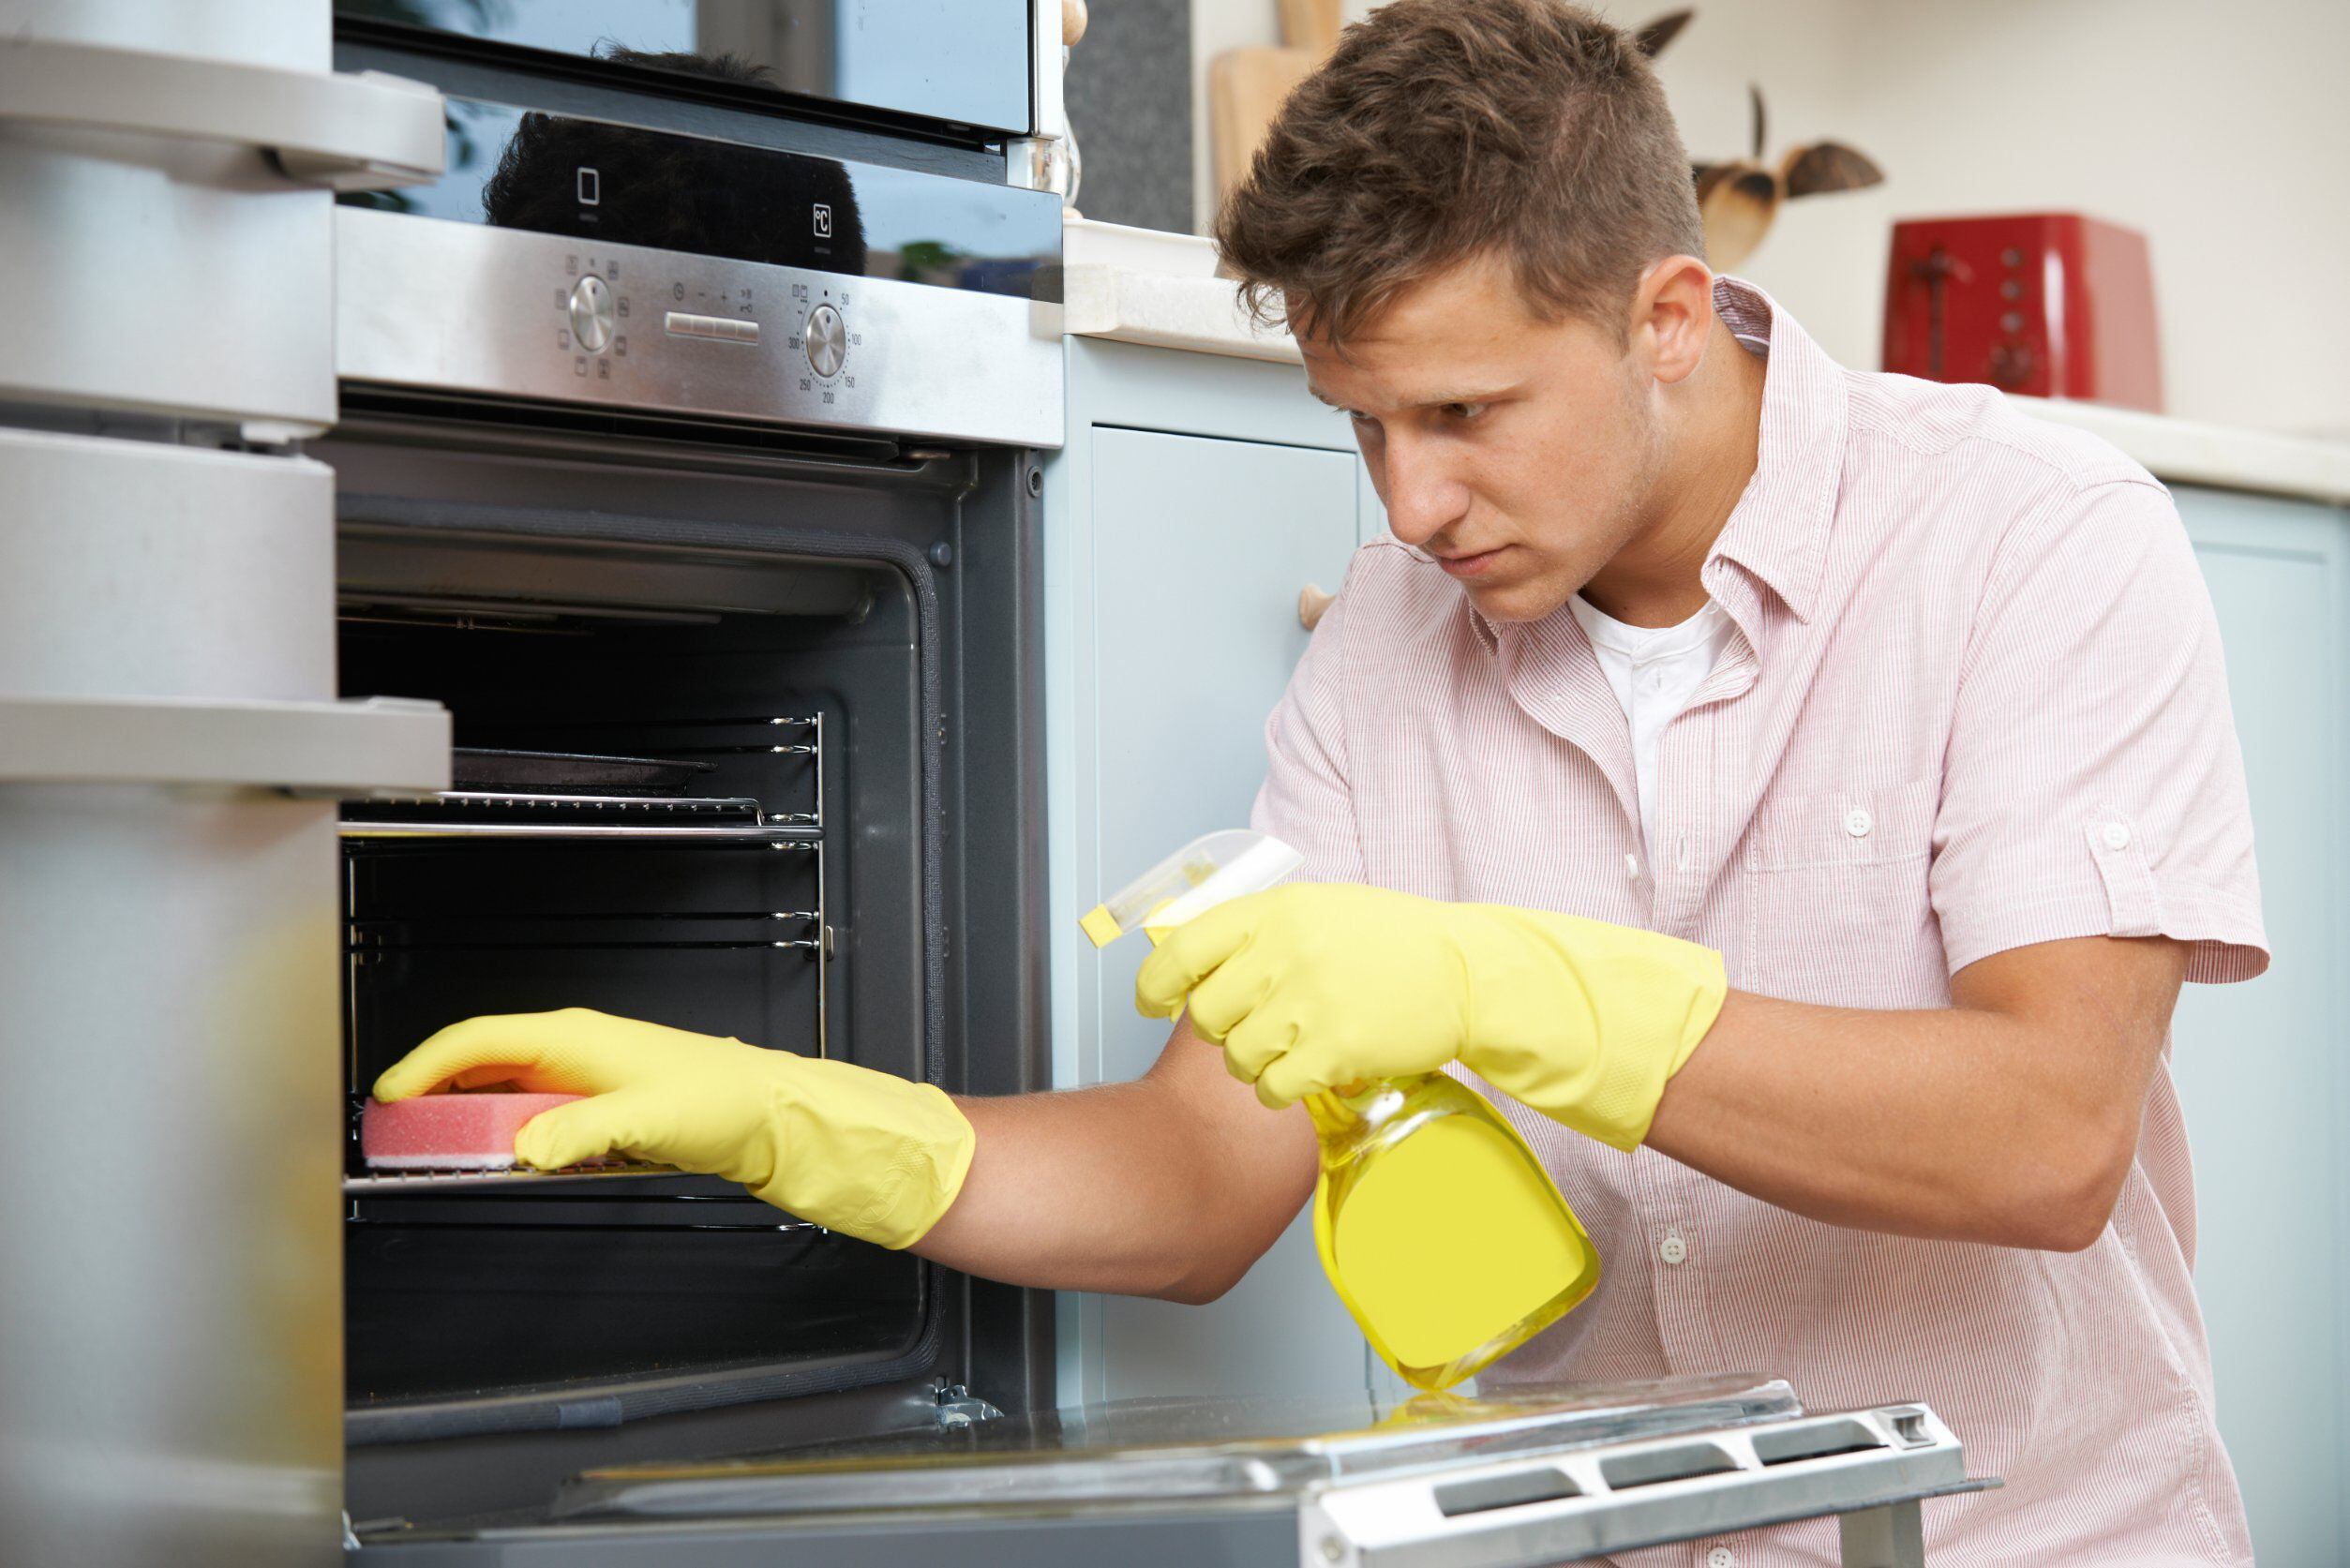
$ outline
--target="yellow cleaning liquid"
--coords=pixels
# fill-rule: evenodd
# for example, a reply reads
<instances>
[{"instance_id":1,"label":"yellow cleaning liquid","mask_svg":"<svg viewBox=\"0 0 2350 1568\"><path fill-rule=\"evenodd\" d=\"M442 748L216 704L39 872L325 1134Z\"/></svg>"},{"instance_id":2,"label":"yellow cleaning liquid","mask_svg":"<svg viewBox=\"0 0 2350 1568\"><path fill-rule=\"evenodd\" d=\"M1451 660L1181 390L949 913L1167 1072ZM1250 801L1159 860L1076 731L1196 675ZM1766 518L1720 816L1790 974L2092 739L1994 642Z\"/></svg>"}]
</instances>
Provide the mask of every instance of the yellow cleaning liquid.
<instances>
[{"instance_id":1,"label":"yellow cleaning liquid","mask_svg":"<svg viewBox=\"0 0 2350 1568\"><path fill-rule=\"evenodd\" d=\"M1523 1138L1482 1097L1449 1076L1433 1073L1346 1085L1305 1099L1320 1142L1320 1169L1314 1200L1315 1235L1325 1273L1375 1351L1405 1381L1439 1392L1465 1380L1541 1332L1593 1292L1600 1262L1579 1223ZM1152 939L1220 902L1271 887L1296 869L1303 857L1278 841L1246 829L1228 829L1195 840L1092 910L1080 923L1097 948L1139 926Z\"/></svg>"},{"instance_id":2,"label":"yellow cleaning liquid","mask_svg":"<svg viewBox=\"0 0 2350 1568\"><path fill-rule=\"evenodd\" d=\"M1307 1099L1321 1139L1321 1165L1314 1200L1315 1236L1325 1273L1377 1353L1407 1382L1427 1390L1447 1389L1524 1343L1590 1295L1599 1277L1598 1254L1535 1156L1511 1126L1475 1092L1445 1075L1429 1075L1354 1085Z\"/></svg>"}]
</instances>

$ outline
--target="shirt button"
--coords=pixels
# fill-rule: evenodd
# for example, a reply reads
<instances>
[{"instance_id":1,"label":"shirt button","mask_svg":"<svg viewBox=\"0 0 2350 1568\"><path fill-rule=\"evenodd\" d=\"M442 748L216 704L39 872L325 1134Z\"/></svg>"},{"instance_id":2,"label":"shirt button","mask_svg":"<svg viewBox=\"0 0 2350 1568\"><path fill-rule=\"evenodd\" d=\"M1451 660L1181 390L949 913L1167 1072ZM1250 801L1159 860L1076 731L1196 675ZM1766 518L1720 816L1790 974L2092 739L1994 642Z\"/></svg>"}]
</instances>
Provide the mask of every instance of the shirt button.
<instances>
[{"instance_id":1,"label":"shirt button","mask_svg":"<svg viewBox=\"0 0 2350 1568\"><path fill-rule=\"evenodd\" d=\"M2103 826L2101 836L2105 845L2112 850L2118 851L2126 848L2131 841L2131 833L2127 825L2119 822L2109 822Z\"/></svg>"},{"instance_id":2,"label":"shirt button","mask_svg":"<svg viewBox=\"0 0 2350 1568\"><path fill-rule=\"evenodd\" d=\"M1706 1560L1707 1568L1736 1568L1736 1557L1734 1552L1727 1546L1715 1546L1707 1553Z\"/></svg>"},{"instance_id":3,"label":"shirt button","mask_svg":"<svg viewBox=\"0 0 2350 1568\"><path fill-rule=\"evenodd\" d=\"M1870 813L1864 808L1856 806L1849 811L1844 820L1846 830L1854 838L1865 837L1873 829L1873 819Z\"/></svg>"},{"instance_id":4,"label":"shirt button","mask_svg":"<svg viewBox=\"0 0 2350 1568\"><path fill-rule=\"evenodd\" d=\"M1660 1258L1667 1265L1679 1266L1684 1262L1687 1252L1686 1243L1678 1232L1668 1232L1659 1245L1658 1250Z\"/></svg>"}]
</instances>

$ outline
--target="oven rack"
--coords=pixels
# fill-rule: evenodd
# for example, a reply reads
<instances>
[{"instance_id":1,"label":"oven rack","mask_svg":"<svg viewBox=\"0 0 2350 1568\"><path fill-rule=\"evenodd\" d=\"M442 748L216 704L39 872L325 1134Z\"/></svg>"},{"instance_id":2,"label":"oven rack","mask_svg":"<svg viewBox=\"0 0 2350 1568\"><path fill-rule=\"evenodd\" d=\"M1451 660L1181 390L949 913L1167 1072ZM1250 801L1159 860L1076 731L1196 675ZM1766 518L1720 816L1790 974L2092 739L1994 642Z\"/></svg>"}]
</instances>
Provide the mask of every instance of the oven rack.
<instances>
[{"instance_id":1,"label":"oven rack","mask_svg":"<svg viewBox=\"0 0 2350 1568\"><path fill-rule=\"evenodd\" d=\"M370 1229L443 1232L480 1231L507 1235L521 1232L599 1232L609 1234L636 1234L686 1232L797 1235L812 1241L829 1232L809 1222L784 1218L735 1223L695 1220L661 1220L640 1223L606 1221L545 1221L501 1219L492 1221L452 1220L437 1217L427 1220L391 1218L357 1214L346 1216L345 1225Z\"/></svg>"},{"instance_id":2,"label":"oven rack","mask_svg":"<svg viewBox=\"0 0 2350 1568\"><path fill-rule=\"evenodd\" d=\"M508 722L496 726L504 731L686 732L703 738L657 745L663 754L679 758L764 755L809 758L810 810L771 810L761 799L746 796L652 796L609 793L453 789L416 799L348 802L338 829L345 839L363 843L464 837L789 845L818 841L824 830L823 721L821 713L731 719L604 720L571 723ZM721 739L709 733L748 729L758 733L756 739Z\"/></svg>"},{"instance_id":3,"label":"oven rack","mask_svg":"<svg viewBox=\"0 0 2350 1568\"><path fill-rule=\"evenodd\" d=\"M526 1169L368 1171L343 1177L347 1223L372 1227L442 1231L470 1229L629 1232L684 1231L821 1235L822 1226L775 1210L743 1190L713 1192L675 1190L683 1184L716 1180L656 1164L617 1162L543 1172ZM669 1190L606 1190L595 1179L648 1182ZM397 1205L404 1199L435 1201L433 1208L411 1212ZM445 1206L451 1197L463 1202L459 1209ZM508 1203L524 1203L528 1209L507 1211ZM479 1203L483 1214L465 1212Z\"/></svg>"},{"instance_id":4,"label":"oven rack","mask_svg":"<svg viewBox=\"0 0 2350 1568\"><path fill-rule=\"evenodd\" d=\"M662 754L681 758L767 755L811 758L813 801L810 813L769 817L773 822L821 826L824 814L824 729L822 712L801 715L764 715L696 718L609 718L582 721L501 721L494 726L501 734L569 733L685 734L700 738L681 741L666 739L651 743ZM753 731L752 737L726 738L716 732Z\"/></svg>"},{"instance_id":5,"label":"oven rack","mask_svg":"<svg viewBox=\"0 0 2350 1568\"><path fill-rule=\"evenodd\" d=\"M347 918L347 954L368 954L412 951L581 950L779 950L831 955L830 932L825 923L825 910L818 909L729 911L572 911L521 915L501 914L437 916L425 919L396 916L352 916ZM787 936L579 938L532 937L504 940L387 938L367 929L428 924L440 932L486 925L577 927L595 922L621 924L714 923L800 927L807 934Z\"/></svg>"},{"instance_id":6,"label":"oven rack","mask_svg":"<svg viewBox=\"0 0 2350 1568\"><path fill-rule=\"evenodd\" d=\"M492 1169L422 1168L375 1171L343 1176L342 1190L346 1196L375 1196L489 1188L540 1187L599 1179L626 1178L677 1178L687 1174L668 1166L641 1162L616 1162L605 1165L571 1167L550 1172L521 1167Z\"/></svg>"},{"instance_id":7,"label":"oven rack","mask_svg":"<svg viewBox=\"0 0 2350 1568\"><path fill-rule=\"evenodd\" d=\"M358 841L476 837L516 839L606 839L733 843L813 844L822 836L821 818L814 814L768 812L755 798L659 798L502 794L453 790L419 800L349 803L338 829L345 839Z\"/></svg>"}]
</instances>

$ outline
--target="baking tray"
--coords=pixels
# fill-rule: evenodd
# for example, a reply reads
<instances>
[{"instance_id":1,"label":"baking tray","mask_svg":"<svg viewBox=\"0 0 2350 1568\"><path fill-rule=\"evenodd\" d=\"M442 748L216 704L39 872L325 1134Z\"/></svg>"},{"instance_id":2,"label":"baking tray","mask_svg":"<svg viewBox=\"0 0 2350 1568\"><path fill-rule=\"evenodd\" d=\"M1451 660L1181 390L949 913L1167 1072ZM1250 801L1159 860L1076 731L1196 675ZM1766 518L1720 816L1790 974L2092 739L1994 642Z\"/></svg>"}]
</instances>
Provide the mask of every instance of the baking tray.
<instances>
[{"instance_id":1,"label":"baking tray","mask_svg":"<svg viewBox=\"0 0 2350 1568\"><path fill-rule=\"evenodd\" d=\"M457 791L493 791L543 795L624 794L652 796L682 794L699 777L715 770L715 763L602 754L458 747L452 753L452 784Z\"/></svg>"}]
</instances>

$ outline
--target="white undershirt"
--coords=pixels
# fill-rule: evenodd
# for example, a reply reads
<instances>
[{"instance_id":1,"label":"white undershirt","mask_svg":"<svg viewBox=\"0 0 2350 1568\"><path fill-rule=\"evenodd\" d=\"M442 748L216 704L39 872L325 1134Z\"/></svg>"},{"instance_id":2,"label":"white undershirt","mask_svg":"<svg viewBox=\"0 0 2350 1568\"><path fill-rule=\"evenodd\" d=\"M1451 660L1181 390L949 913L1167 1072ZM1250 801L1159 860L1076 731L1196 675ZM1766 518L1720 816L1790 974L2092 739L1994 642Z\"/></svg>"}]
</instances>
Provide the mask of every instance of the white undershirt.
<instances>
[{"instance_id":1,"label":"white undershirt","mask_svg":"<svg viewBox=\"0 0 2350 1568\"><path fill-rule=\"evenodd\" d=\"M1710 600L1696 615L1670 628L1642 628L1620 622L1595 608L1579 594L1568 601L1625 713L1630 729L1643 848L1653 861L1656 838L1658 748L1663 729L1684 709L1729 644L1735 624Z\"/></svg>"}]
</instances>

